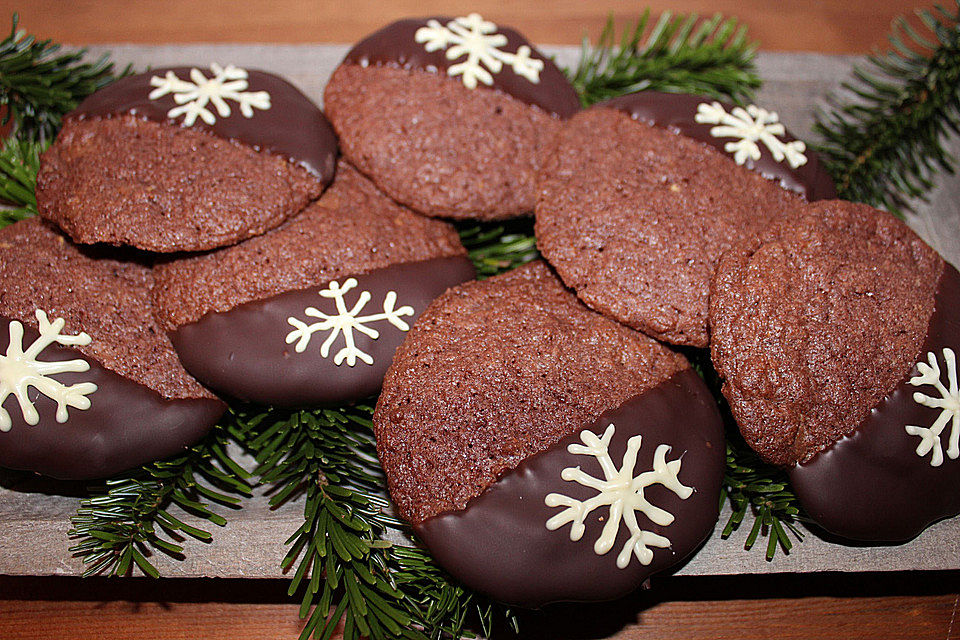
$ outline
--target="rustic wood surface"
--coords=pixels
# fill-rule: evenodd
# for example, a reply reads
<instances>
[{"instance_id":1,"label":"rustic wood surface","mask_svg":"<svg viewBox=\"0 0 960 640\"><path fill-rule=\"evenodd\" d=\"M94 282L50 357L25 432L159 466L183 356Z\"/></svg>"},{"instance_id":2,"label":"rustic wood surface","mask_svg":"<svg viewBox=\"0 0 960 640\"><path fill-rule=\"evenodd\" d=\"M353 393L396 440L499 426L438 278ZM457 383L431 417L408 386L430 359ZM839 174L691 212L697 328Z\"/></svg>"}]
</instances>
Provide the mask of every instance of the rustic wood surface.
<instances>
[{"instance_id":1,"label":"rustic wood surface","mask_svg":"<svg viewBox=\"0 0 960 640\"><path fill-rule=\"evenodd\" d=\"M715 577L674 577L655 580L655 589L621 604L527 617L524 637L562 638L613 637L622 640L655 638L716 639L821 638L960 639L960 577L956 571ZM392 2L387 10L368 0L347 3L282 0L271 3L188 2L184 0L82 1L33 0L24 6L2 0L0 15L19 9L24 27L39 35L73 43L132 42L348 42L398 16L476 10L492 18L517 25L538 42L573 43L585 33L594 34L611 11L623 23L631 21L644 3L605 0L548 2ZM286 595L286 581L271 579L82 580L71 577L5 577L0 577L0 638L193 638L294 638L300 629L295 606ZM928 2L820 1L669 0L645 3L656 9L739 15L767 50L810 50L827 53L862 53L881 45L892 16ZM913 221L915 227L942 252L949 255L960 243L956 197L941 193L932 205L953 210L947 217L924 215ZM798 107L784 66L760 65L768 80L767 90L783 111ZM804 90L821 94L833 81L829 73L819 79L808 73ZM957 539L946 538L948 545L926 549L927 554L949 554L948 561L957 562ZM799 69L813 64L840 65L844 62L800 57L792 62ZM790 123L798 132L810 125L808 113ZM30 549L20 549L22 563L30 563ZM154 50L139 55L160 63ZM320 83L316 76L305 76L304 84Z\"/></svg>"},{"instance_id":2,"label":"rustic wood surface","mask_svg":"<svg viewBox=\"0 0 960 640\"><path fill-rule=\"evenodd\" d=\"M578 44L584 35L596 35L610 14L621 24L632 23L641 9L648 6L656 13L664 10L711 15L715 12L738 16L750 29L750 34L768 50L807 50L828 53L865 53L882 44L893 17L933 3L928 0L777 0L589 0L462 0L452 1L430 0L351 0L275 0L271 2L247 2L232 0L68 0L1 0L0 17L19 10L24 26L34 33L69 43L131 42L140 43L179 42L351 42L397 18L415 15L460 15L473 10L490 19L517 27L537 43Z\"/></svg>"}]
</instances>

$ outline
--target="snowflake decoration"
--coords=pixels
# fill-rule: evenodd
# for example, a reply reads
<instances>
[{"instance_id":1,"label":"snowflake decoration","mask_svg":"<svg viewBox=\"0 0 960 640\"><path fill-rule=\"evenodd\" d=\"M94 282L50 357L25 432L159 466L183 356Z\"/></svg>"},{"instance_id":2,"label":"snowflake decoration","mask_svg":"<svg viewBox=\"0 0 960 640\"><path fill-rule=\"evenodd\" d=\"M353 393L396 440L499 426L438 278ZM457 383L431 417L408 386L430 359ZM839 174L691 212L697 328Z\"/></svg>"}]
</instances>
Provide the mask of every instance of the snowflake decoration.
<instances>
[{"instance_id":1,"label":"snowflake decoration","mask_svg":"<svg viewBox=\"0 0 960 640\"><path fill-rule=\"evenodd\" d=\"M958 389L958 376L955 352L949 348L944 348L942 352L946 366L949 389L940 380L941 372L936 355L932 352L928 352L928 363L921 362L917 363L918 375L911 378L908 383L915 386L931 385L939 392L940 398L935 398L916 391L913 395L914 402L942 411L931 427L923 427L912 425L905 426L906 432L910 435L921 437L921 441L916 450L917 455L922 457L932 451L930 466L940 466L944 461L941 435L947 425L951 424L947 455L951 459L957 459L960 455L960 389Z\"/></svg>"},{"instance_id":2,"label":"snowflake decoration","mask_svg":"<svg viewBox=\"0 0 960 640\"><path fill-rule=\"evenodd\" d=\"M0 355L0 405L12 394L17 399L24 421L31 426L39 423L39 415L28 395L28 387L33 387L57 403L56 419L60 424L68 420L68 407L86 410L92 405L87 395L97 390L97 385L93 383L80 383L68 386L50 377L59 373L88 371L91 365L83 359L49 362L36 359L47 346L55 342L62 345L85 345L90 343L90 336L82 332L73 336L60 334L66 322L60 317L51 323L44 311L37 309L35 313L38 323L39 336L24 352L23 345L24 326L18 320L11 321L8 326L9 342L5 355ZM8 412L0 406L0 431L10 431L13 422Z\"/></svg>"},{"instance_id":3,"label":"snowflake decoration","mask_svg":"<svg viewBox=\"0 0 960 640\"><path fill-rule=\"evenodd\" d=\"M710 128L710 134L715 137L724 138L740 138L735 142L727 142L724 147L725 152L734 153L735 163L742 165L748 158L755 161L760 159L761 151L757 141L763 142L778 163L786 159L793 170L807 163L807 158L803 153L806 148L804 142L797 140L786 143L776 136L783 136L786 132L776 112L770 112L751 104L747 108L736 107L728 114L719 102L699 104L695 118L695 122L722 125Z\"/></svg>"},{"instance_id":4,"label":"snowflake decoration","mask_svg":"<svg viewBox=\"0 0 960 640\"><path fill-rule=\"evenodd\" d=\"M642 565L649 565L653 558L653 551L648 547L665 548L670 546L670 540L653 532L642 530L637 521L636 512L640 511L656 524L666 527L675 520L672 514L648 502L644 495L644 489L655 484L663 485L684 500L693 494L693 489L685 486L677 479L682 460L665 461L671 446L660 444L655 452L652 471L646 471L635 477L633 473L641 443L641 435L629 438L620 470L616 469L608 451L609 445L616 428L611 423L600 438L590 430L581 431L580 438L584 445L572 444L567 448L571 454L594 456L604 472L604 479L595 478L582 471L579 466L564 468L561 478L597 490L597 495L584 501L579 501L562 494L552 493L546 496L545 502L548 507L567 507L549 519L546 524L547 529L553 531L571 522L570 539L577 542L585 531L584 521L591 512L600 507L609 506L609 516L594 546L595 553L603 555L613 548L622 520L631 534L617 558L616 565L622 569L628 566L633 553Z\"/></svg>"},{"instance_id":5,"label":"snowflake decoration","mask_svg":"<svg viewBox=\"0 0 960 640\"><path fill-rule=\"evenodd\" d=\"M448 68L448 74L452 76L460 75L466 88L475 89L478 81L491 86L494 80L491 73L499 73L505 63L517 74L534 83L539 83L539 75L544 67L544 61L531 58L531 49L525 45L519 47L515 55L501 50L508 41L506 36L497 32L497 25L484 19L478 14L472 13L465 17L458 17L443 26L435 18L428 21L427 26L419 28L415 34L415 41L424 45L427 52L446 49L446 58L451 61L466 55L467 59Z\"/></svg>"},{"instance_id":6,"label":"snowflake decoration","mask_svg":"<svg viewBox=\"0 0 960 640\"><path fill-rule=\"evenodd\" d=\"M154 76L150 80L151 86L156 87L149 95L149 99L154 100L168 94L172 94L178 106L168 111L166 115L172 119L185 114L184 125L192 126L198 117L211 127L215 122L215 116L208 106L212 103L221 118L230 117L231 109L226 100L232 100L238 103L242 115L247 118L253 117L255 108L267 111L271 106L270 95L267 91L248 92L247 71L230 65L225 68L211 63L212 78L207 78L197 67L190 70L190 81L182 80L171 71L167 71L164 77Z\"/></svg>"},{"instance_id":7,"label":"snowflake decoration","mask_svg":"<svg viewBox=\"0 0 960 640\"><path fill-rule=\"evenodd\" d=\"M320 351L322 357L327 358L331 346L342 332L345 344L334 357L334 363L339 366L344 360L353 368L358 358L370 366L374 361L371 356L356 347L353 330L356 330L375 340L379 337L379 332L365 325L368 323L385 320L402 331L408 331L410 327L401 317L413 315L414 310L410 305L394 309L397 297L393 290L386 293L383 303L383 313L364 316L359 315L372 296L369 292L363 290L353 308L348 310L343 296L358 285L356 278L348 278L341 287L337 281L332 281L325 290L319 292L321 297L335 299L337 315L328 315L313 307L306 308L304 314L322 321L308 325L295 317L289 317L288 322L296 328L285 337L288 344L296 341L295 352L302 353L307 348L313 333L320 331L332 331L322 345Z\"/></svg>"}]
</instances>

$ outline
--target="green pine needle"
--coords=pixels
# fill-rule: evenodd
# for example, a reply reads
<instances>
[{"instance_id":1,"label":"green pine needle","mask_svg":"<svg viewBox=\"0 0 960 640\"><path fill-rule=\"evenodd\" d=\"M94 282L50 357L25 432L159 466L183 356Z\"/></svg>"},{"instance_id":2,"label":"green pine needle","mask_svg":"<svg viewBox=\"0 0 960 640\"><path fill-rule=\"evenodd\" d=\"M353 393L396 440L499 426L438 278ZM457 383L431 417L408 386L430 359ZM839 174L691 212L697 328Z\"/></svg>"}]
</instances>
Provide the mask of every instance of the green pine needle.
<instances>
[{"instance_id":1,"label":"green pine needle","mask_svg":"<svg viewBox=\"0 0 960 640\"><path fill-rule=\"evenodd\" d=\"M955 0L956 6L949 10L938 4L935 9L916 11L926 30L919 34L903 18L897 19L889 39L892 48L887 54L868 57L868 65L855 69L852 80L843 84L844 91L829 98L830 112L819 112L814 130L823 140L818 148L842 198L870 204L902 216L911 199L925 200L935 185L935 176L954 173L956 160L944 149L943 140L950 133L960 133L960 0Z\"/></svg>"},{"instance_id":2,"label":"green pine needle","mask_svg":"<svg viewBox=\"0 0 960 640\"><path fill-rule=\"evenodd\" d=\"M7 123L12 116L15 124L14 131L20 140L50 142L60 127L62 116L73 109L86 97L115 80L113 66L105 55L93 64L82 62L86 50L59 53L60 47L49 40L38 40L18 29L18 14L13 14L11 32L0 44L0 104L8 108L2 123ZM129 73L129 66L122 74Z\"/></svg>"},{"instance_id":3,"label":"green pine needle","mask_svg":"<svg viewBox=\"0 0 960 640\"><path fill-rule=\"evenodd\" d=\"M372 407L366 404L325 410L284 413L272 409L243 419L248 425L257 425L258 434L247 442L259 465L255 473L271 488L271 505L275 507L304 496L304 523L288 539L289 550L281 565L285 569L295 568L288 593L301 595L300 615L307 620L300 639L328 637L340 623L346 640L367 637L375 639L401 637L415 639L463 636L469 616L478 616L488 626L494 615L487 603L453 582L426 552L418 548L396 546L383 538L389 528L411 533L408 527L390 515L385 479L378 463L372 429Z\"/></svg>"},{"instance_id":4,"label":"green pine needle","mask_svg":"<svg viewBox=\"0 0 960 640\"><path fill-rule=\"evenodd\" d=\"M210 510L213 503L238 509L242 499L251 495L250 475L226 453L229 444L242 438L242 430L227 422L216 427L208 437L179 456L151 464L104 482L103 488L92 491L89 497L82 499L76 515L71 518L70 537L79 542L69 550L87 566L83 575L129 575L135 565L146 575L157 577L159 573L147 557L153 550L182 560L184 548L179 543L185 535L207 543L213 538L209 532L185 523L179 513L187 513L223 527L227 520Z\"/></svg>"},{"instance_id":5,"label":"green pine needle","mask_svg":"<svg viewBox=\"0 0 960 640\"><path fill-rule=\"evenodd\" d=\"M38 210L34 193L39 166L39 156L46 147L45 143L10 138L5 141L0 149L0 227L36 214ZM4 203L10 206L3 207Z\"/></svg>"},{"instance_id":6,"label":"green pine needle","mask_svg":"<svg viewBox=\"0 0 960 640\"><path fill-rule=\"evenodd\" d=\"M624 30L618 41L612 16L608 20L596 46L591 46L585 38L577 70L567 72L585 107L627 93L646 90L699 94L739 102L748 101L761 83L753 63L757 46L746 38L746 27L733 18L725 18L719 14L703 21L695 14L685 16L663 12L651 29L651 14L649 9L642 14L633 29Z\"/></svg>"}]
</instances>

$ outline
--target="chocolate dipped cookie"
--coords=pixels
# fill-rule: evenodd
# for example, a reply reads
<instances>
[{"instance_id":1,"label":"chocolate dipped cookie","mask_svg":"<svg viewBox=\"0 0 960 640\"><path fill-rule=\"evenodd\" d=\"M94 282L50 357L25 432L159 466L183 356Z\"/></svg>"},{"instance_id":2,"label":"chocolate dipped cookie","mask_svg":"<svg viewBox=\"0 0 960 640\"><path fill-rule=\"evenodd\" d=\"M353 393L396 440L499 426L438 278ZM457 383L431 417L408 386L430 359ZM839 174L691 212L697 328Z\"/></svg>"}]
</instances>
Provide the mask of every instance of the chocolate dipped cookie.
<instances>
[{"instance_id":1,"label":"chocolate dipped cookie","mask_svg":"<svg viewBox=\"0 0 960 640\"><path fill-rule=\"evenodd\" d=\"M158 317L188 371L216 391L246 401L291 406L350 401L376 393L395 350L426 305L449 287L475 277L474 269L452 225L420 216L389 199L355 169L341 161L334 185L300 215L269 233L226 249L158 264L154 298Z\"/></svg>"},{"instance_id":2,"label":"chocolate dipped cookie","mask_svg":"<svg viewBox=\"0 0 960 640\"><path fill-rule=\"evenodd\" d=\"M957 390L956 353L960 332L956 306L960 303L960 275L905 225L890 215L861 204L825 200L805 206L793 219L770 227L754 239L737 244L720 261L711 292L712 359L724 380L723 392L746 440L766 461L787 467L794 489L809 515L828 531L851 539L892 542L909 540L934 521L960 513L960 397Z\"/></svg>"},{"instance_id":3,"label":"chocolate dipped cookie","mask_svg":"<svg viewBox=\"0 0 960 640\"><path fill-rule=\"evenodd\" d=\"M30 219L0 229L0 360L0 466L33 471L63 479L101 478L181 451L202 437L221 416L226 406L188 374L180 364L167 336L154 321L150 298L153 277L149 268L139 263L100 256L74 244L39 219Z\"/></svg>"},{"instance_id":4,"label":"chocolate dipped cookie","mask_svg":"<svg viewBox=\"0 0 960 640\"><path fill-rule=\"evenodd\" d=\"M704 347L710 342L707 321L710 280L721 253L738 240L755 236L770 222L784 218L805 201L799 193L811 198L833 193L827 176L801 142L786 134L773 113L751 106L749 111L694 97L640 92L597 105L567 121L558 135L554 151L547 155L539 175L535 225L538 247L566 284L591 308L656 338L674 344Z\"/></svg>"},{"instance_id":5,"label":"chocolate dipped cookie","mask_svg":"<svg viewBox=\"0 0 960 640\"><path fill-rule=\"evenodd\" d=\"M684 358L647 337L587 309L559 281L545 264L537 262L490 279L455 287L431 303L401 346L386 376L373 421L378 451L397 510L446 569L463 583L506 603L535 607L551 602L614 599L639 587L649 575L684 559L706 538L716 522L725 451L721 418L711 395Z\"/></svg>"},{"instance_id":6,"label":"chocolate dipped cookie","mask_svg":"<svg viewBox=\"0 0 960 640\"><path fill-rule=\"evenodd\" d=\"M336 136L323 114L306 96L285 80L266 72L214 65L208 70L185 67L164 68L119 80L89 97L64 118L64 125L52 147L42 155L36 193L40 215L60 226L75 242L126 245L157 252L196 251L228 245L274 228L317 198L333 177L337 148Z\"/></svg>"},{"instance_id":7,"label":"chocolate dipped cookie","mask_svg":"<svg viewBox=\"0 0 960 640\"><path fill-rule=\"evenodd\" d=\"M402 20L391 24L356 44L333 74L324 93L324 106L339 136L344 155L391 197L425 215L458 218L499 219L531 213L535 199L535 178L544 151L561 121L580 109L577 94L562 72L519 33L472 15L455 18L441 17Z\"/></svg>"}]
</instances>

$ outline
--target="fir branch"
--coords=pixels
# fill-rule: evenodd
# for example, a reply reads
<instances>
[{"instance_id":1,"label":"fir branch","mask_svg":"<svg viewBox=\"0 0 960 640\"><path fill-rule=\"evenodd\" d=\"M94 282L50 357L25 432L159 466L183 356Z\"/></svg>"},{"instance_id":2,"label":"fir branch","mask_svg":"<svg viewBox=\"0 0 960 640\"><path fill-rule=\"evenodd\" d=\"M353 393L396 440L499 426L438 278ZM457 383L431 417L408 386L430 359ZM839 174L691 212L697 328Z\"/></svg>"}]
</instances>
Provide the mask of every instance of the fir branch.
<instances>
[{"instance_id":1,"label":"fir branch","mask_svg":"<svg viewBox=\"0 0 960 640\"><path fill-rule=\"evenodd\" d=\"M60 53L60 47L49 40L38 40L18 29L18 15L14 13L10 35L0 42L0 105L6 106L7 112L2 122L6 124L12 116L15 124L14 131L20 140L50 142L60 127L62 116L76 107L81 100L114 80L114 67L105 55L92 64L82 62L86 50ZM129 67L120 74L129 73Z\"/></svg>"},{"instance_id":2,"label":"fir branch","mask_svg":"<svg viewBox=\"0 0 960 640\"><path fill-rule=\"evenodd\" d=\"M388 514L390 505L373 438L370 405L285 413L270 411L244 418L251 425L257 425L259 434L248 443L258 462L261 481L272 486L271 505L275 507L304 496L304 524L286 541L290 548L281 565L285 570L296 566L288 593L301 593L300 615L308 620L300 637L329 638L338 624L343 623L343 638L437 638L443 635L462 636L469 613L479 613L487 624L492 616L489 608L480 608L480 599L451 581L428 554L420 549L397 546L383 538L390 528L410 533L406 526Z\"/></svg>"},{"instance_id":3,"label":"fir branch","mask_svg":"<svg viewBox=\"0 0 960 640\"><path fill-rule=\"evenodd\" d=\"M69 550L87 566L83 575L128 575L135 566L146 575L158 577L159 573L148 558L152 549L182 560L184 535L207 543L213 538L209 532L186 523L170 510L174 507L222 527L227 520L210 510L213 503L238 508L242 498L251 496L250 475L226 452L230 443L243 439L242 429L228 421L219 425L201 442L179 456L147 465L137 470L106 481L103 487L82 500L75 516L71 518L70 537L80 541Z\"/></svg>"},{"instance_id":4,"label":"fir branch","mask_svg":"<svg viewBox=\"0 0 960 640\"><path fill-rule=\"evenodd\" d=\"M510 270L540 257L533 230L533 221L529 218L522 218L502 223L459 223L458 228L462 244L466 247L480 279Z\"/></svg>"},{"instance_id":5,"label":"fir branch","mask_svg":"<svg viewBox=\"0 0 960 640\"><path fill-rule=\"evenodd\" d=\"M0 149L0 202L13 206L6 208L0 207L0 227L36 214L37 208L35 193L36 180L39 169L40 155L46 147L45 143L8 138Z\"/></svg>"},{"instance_id":6,"label":"fir branch","mask_svg":"<svg viewBox=\"0 0 960 640\"><path fill-rule=\"evenodd\" d=\"M897 20L888 38L893 48L884 55L869 56L867 66L854 69L853 79L843 84L843 91L828 97L831 112L818 112L814 132L824 140L818 147L843 199L871 204L901 216L911 198L926 201L939 173L954 174L956 160L945 149L943 142L948 133L960 134L960 0L955 0L956 6L949 10L938 4L934 10L918 10L917 14L926 29L920 34L902 18Z\"/></svg>"},{"instance_id":7,"label":"fir branch","mask_svg":"<svg viewBox=\"0 0 960 640\"><path fill-rule=\"evenodd\" d=\"M651 15L647 8L632 29L624 30L617 44L613 17L609 18L596 47L592 47L585 37L579 63L575 71L566 71L585 106L628 93L645 90L700 94L740 102L749 100L761 83L753 63L757 45L747 40L745 27L734 18L724 18L719 14L701 21L695 13L685 16L664 12L650 29Z\"/></svg>"},{"instance_id":8,"label":"fir branch","mask_svg":"<svg viewBox=\"0 0 960 640\"><path fill-rule=\"evenodd\" d=\"M733 432L735 425L728 433L726 468L720 500L721 510L725 502L729 500L733 510L720 535L725 539L738 529L749 511L754 521L744 545L744 549L751 550L760 535L767 537L766 560L773 560L779 544L785 554L792 550L792 543L786 531L791 531L799 542L804 536L795 524L800 518L799 502L789 486L785 472L761 461Z\"/></svg>"}]
</instances>

